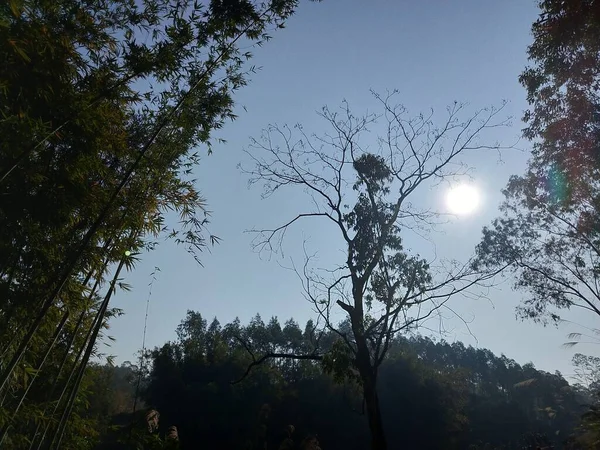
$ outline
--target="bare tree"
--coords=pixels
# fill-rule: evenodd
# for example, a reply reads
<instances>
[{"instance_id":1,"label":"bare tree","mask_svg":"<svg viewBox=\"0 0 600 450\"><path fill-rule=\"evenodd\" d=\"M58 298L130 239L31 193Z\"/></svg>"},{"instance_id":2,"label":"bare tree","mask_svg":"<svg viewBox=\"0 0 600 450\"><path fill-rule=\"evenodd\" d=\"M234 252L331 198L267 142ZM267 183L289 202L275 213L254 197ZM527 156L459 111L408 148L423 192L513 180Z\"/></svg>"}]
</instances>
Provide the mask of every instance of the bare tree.
<instances>
[{"instance_id":1,"label":"bare tree","mask_svg":"<svg viewBox=\"0 0 600 450\"><path fill-rule=\"evenodd\" d=\"M319 114L330 126L332 131L322 136L308 135L299 124L293 128L269 126L259 139L253 139L247 152L253 162L252 167L241 169L250 176L251 183L262 183L265 197L284 187L302 188L311 199L315 209L298 213L295 217L276 228L257 230L256 249L274 252L279 250L287 230L298 222L309 218L322 220L338 230L345 247L345 260L339 267L317 271L310 268L311 257L306 256L303 268L292 266L301 279L305 295L312 304L325 328L340 338L323 360L325 368L338 374L354 375L362 387L372 438L372 449L386 449L386 444L376 386L378 370L395 335L414 328L447 307L450 297L489 281L495 273L474 271L471 264L432 262L410 254L403 248L401 234L409 228L417 232L429 232L440 218L440 214L431 210L418 209L407 200L419 189L450 177L465 175L469 168L458 160L462 152L501 148L500 144L486 145L480 142L481 135L490 129L507 125L507 121L497 119L503 107L480 110L463 122L459 117L466 105L455 103L447 109L447 118L441 128L433 125L433 112L407 120L405 108L392 103L396 90L384 96L373 93L383 110L381 114L354 115L345 101L339 113L325 108ZM380 137L368 149L362 141L374 125L385 124ZM346 317L341 326L333 317Z\"/></svg>"}]
</instances>

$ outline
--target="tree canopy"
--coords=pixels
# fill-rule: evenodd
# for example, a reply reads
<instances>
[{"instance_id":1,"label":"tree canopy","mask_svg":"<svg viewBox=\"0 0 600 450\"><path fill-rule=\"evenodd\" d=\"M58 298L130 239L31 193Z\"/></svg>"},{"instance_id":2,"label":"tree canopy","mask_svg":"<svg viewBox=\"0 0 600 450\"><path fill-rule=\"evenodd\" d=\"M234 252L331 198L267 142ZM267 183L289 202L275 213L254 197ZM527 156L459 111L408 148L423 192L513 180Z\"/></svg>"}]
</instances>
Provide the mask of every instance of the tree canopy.
<instances>
[{"instance_id":1,"label":"tree canopy","mask_svg":"<svg viewBox=\"0 0 600 450\"><path fill-rule=\"evenodd\" d=\"M558 320L563 309L580 308L600 316L600 291L597 284L600 271L600 195L598 154L599 122L598 110L600 21L599 2L591 0L570 2L548 0L540 2L541 14L532 27L534 41L528 51L530 66L521 74L520 81L527 89L530 108L523 116L527 126L523 133L534 145L525 174L512 176L504 192L505 200L501 207L502 215L484 230L479 250L479 267L496 267L507 263L516 278L515 287L529 294L519 310L521 316L546 323L550 320Z\"/></svg>"},{"instance_id":2,"label":"tree canopy","mask_svg":"<svg viewBox=\"0 0 600 450\"><path fill-rule=\"evenodd\" d=\"M4 63L0 69L0 135L0 288L0 442L24 445L19 439L50 439L53 446L82 448L80 443L60 443L83 379L84 369L110 316L120 313L108 306L115 289L127 289L121 271L133 268L139 254L152 249L161 235L183 245L199 261L199 251L219 239L208 232L208 210L192 174L202 148L209 150L216 131L233 118L233 94L246 83L254 68L245 64L253 55L247 49L269 40L271 30L283 27L299 2L292 0L261 2L246 1L145 0L141 1L13 0L0 4L0 55ZM179 217L175 222L164 220L169 212Z\"/></svg>"},{"instance_id":3,"label":"tree canopy","mask_svg":"<svg viewBox=\"0 0 600 450\"><path fill-rule=\"evenodd\" d=\"M158 427L152 434L164 439L172 425L177 427L180 449L206 447L262 449L266 447L276 449L289 440L299 449L306 438L317 436L319 448L365 449L370 441L360 385L354 380L337 381L323 370L322 362L307 360L270 359L255 368L241 382L237 382L253 359L244 345L249 342L262 351L298 351L311 346L314 338L314 323L309 322L302 328L293 319L282 323L276 318L265 321L258 315L245 325L238 320L222 325L215 319L209 323L197 312L189 311L178 328L177 339L151 351L149 357L149 371L143 382L142 397L147 409L157 411L161 414ZM416 335L412 337L395 337L382 365L378 382L384 426L390 447L413 449L519 449L551 444L558 447L574 433L590 391L569 384L560 373L549 373L538 370L531 364L521 365L503 355L498 357L488 350L468 347L460 343L438 342ZM330 350L335 339L334 335L322 337ZM127 430L128 421L113 415L115 423L122 422ZM115 438L105 434L105 445Z\"/></svg>"}]
</instances>

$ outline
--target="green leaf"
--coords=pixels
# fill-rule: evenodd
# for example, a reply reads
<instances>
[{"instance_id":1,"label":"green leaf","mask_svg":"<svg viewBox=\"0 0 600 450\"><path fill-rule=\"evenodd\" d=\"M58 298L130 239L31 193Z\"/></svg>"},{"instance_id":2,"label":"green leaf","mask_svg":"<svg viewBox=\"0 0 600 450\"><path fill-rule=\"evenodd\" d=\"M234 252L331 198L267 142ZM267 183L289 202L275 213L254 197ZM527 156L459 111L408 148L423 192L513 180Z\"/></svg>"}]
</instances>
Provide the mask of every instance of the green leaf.
<instances>
[{"instance_id":1,"label":"green leaf","mask_svg":"<svg viewBox=\"0 0 600 450\"><path fill-rule=\"evenodd\" d=\"M24 0L9 0L9 6L11 10L11 11L15 17L20 17L21 13L23 9Z\"/></svg>"},{"instance_id":2,"label":"green leaf","mask_svg":"<svg viewBox=\"0 0 600 450\"><path fill-rule=\"evenodd\" d=\"M37 375L39 371L40 370L35 369L31 367L27 366L24 370L29 375Z\"/></svg>"},{"instance_id":3,"label":"green leaf","mask_svg":"<svg viewBox=\"0 0 600 450\"><path fill-rule=\"evenodd\" d=\"M31 62L31 60L30 58L24 50L17 45L14 41L10 41L14 50L18 54L27 62Z\"/></svg>"}]
</instances>

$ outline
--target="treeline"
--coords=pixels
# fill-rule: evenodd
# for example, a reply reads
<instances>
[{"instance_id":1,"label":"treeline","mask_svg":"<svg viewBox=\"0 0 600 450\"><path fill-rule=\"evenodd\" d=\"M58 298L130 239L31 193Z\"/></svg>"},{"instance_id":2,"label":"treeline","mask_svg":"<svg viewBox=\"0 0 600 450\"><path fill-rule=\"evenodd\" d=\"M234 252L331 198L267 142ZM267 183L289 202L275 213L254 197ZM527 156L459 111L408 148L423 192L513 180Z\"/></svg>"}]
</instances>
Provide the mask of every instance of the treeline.
<instances>
[{"instance_id":1,"label":"treeline","mask_svg":"<svg viewBox=\"0 0 600 450\"><path fill-rule=\"evenodd\" d=\"M190 311L177 329L177 339L147 353L137 406L144 402L143 410L138 412L138 432L165 439L174 425L177 429L178 445L181 449L212 448L242 449L317 448L301 444L313 437L313 444L323 449L363 449L369 447L370 437L359 385L351 372L344 378L336 377L335 368L343 354L336 352L337 335L317 334L310 320L303 329L292 319L282 324L275 317L265 323L258 314L245 326L236 320L223 326L215 319L210 324L198 313ZM460 343L435 342L429 338L397 336L380 370L378 387L385 430L391 448L416 449L468 449L579 448L574 436L590 398L588 392L580 386L571 386L560 373L549 373L538 370L531 364L521 365L503 355L499 357L488 350L467 347ZM131 433L131 409L116 411L114 406L92 395L89 399L98 418L121 412L112 422L123 426L109 432L108 423L103 433L104 448L114 448L118 440L126 442ZM106 388L116 401L127 398L132 406L140 368L132 366L114 368L113 388ZM158 411L158 428L149 433L144 419L146 411ZM288 357L262 358L272 354L311 356L305 360ZM106 369L97 366L91 369L97 374ZM122 384L127 371L131 383ZM292 441L296 447L284 447Z\"/></svg>"}]
</instances>

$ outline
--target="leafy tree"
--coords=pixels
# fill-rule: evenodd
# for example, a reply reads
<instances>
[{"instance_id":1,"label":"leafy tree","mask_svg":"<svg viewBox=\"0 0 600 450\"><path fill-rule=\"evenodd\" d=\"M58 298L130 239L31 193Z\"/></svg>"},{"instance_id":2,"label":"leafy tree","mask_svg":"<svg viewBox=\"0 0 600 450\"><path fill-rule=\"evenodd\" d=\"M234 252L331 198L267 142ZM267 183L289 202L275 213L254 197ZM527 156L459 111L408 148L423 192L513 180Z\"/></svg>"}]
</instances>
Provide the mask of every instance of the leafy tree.
<instances>
[{"instance_id":1,"label":"leafy tree","mask_svg":"<svg viewBox=\"0 0 600 450\"><path fill-rule=\"evenodd\" d=\"M583 402L587 408L581 418L581 422L575 435L572 440L573 448L589 448L593 449L600 448L600 358L578 353L574 355L572 362L575 369L575 379L577 383L575 387L583 398Z\"/></svg>"},{"instance_id":2,"label":"leafy tree","mask_svg":"<svg viewBox=\"0 0 600 450\"><path fill-rule=\"evenodd\" d=\"M533 141L533 150L525 174L512 177L504 191L505 199L501 207L502 216L484 229L479 251L479 267L496 267L507 264L516 276L515 287L530 294L519 308L519 316L544 323L560 320L560 310L576 307L600 316L600 293L597 282L600 271L600 195L598 155L599 119L598 110L600 23L599 2L591 0L569 2L546 0L540 2L541 15L532 28L534 40L528 52L531 65L521 74L520 81L527 89L530 108L523 117L527 125L523 135Z\"/></svg>"},{"instance_id":3,"label":"leafy tree","mask_svg":"<svg viewBox=\"0 0 600 450\"><path fill-rule=\"evenodd\" d=\"M584 355L580 353L576 353L573 357L572 362L575 369L575 376L576 380L580 386L592 392L600 392L600 357Z\"/></svg>"},{"instance_id":4,"label":"leafy tree","mask_svg":"<svg viewBox=\"0 0 600 450\"><path fill-rule=\"evenodd\" d=\"M299 3L295 0L256 2L248 0L214 0L206 4L190 0L96 1L13 0L0 4L0 55L5 62L0 69L0 131L5 138L0 144L0 221L3 229L0 248L0 439L31 440L32 449L45 443L64 448L83 446L65 441L67 434L74 436L88 432L66 423L71 411L77 411L77 391L86 383L85 366L95 352L96 339L103 336L110 315L119 314L108 306L116 288L127 288L121 277L121 271L131 269L142 251L153 249L160 234L176 240L198 259L198 251L218 239L207 232L208 211L191 175L199 156L193 150L202 144L210 148L213 132L233 116L233 92L245 85L252 70L244 64L252 55L240 46L259 45L269 39L269 30L282 27ZM167 225L165 216L170 210L180 216L177 225Z\"/></svg>"},{"instance_id":5,"label":"leafy tree","mask_svg":"<svg viewBox=\"0 0 600 450\"><path fill-rule=\"evenodd\" d=\"M479 111L464 121L459 118L465 106L457 103L448 108L446 121L438 128L431 121L433 113L407 119L405 108L393 104L394 91L384 97L374 94L382 109L381 115L354 116L346 102L339 113L324 108L320 115L331 128L331 134L310 137L299 124L295 128L296 138L291 128L270 126L259 139L254 139L249 154L255 166L244 170L251 176L251 182L264 184L266 196L281 189L291 187L304 190L315 206L314 210L299 213L281 226L257 231L256 245L259 250L276 251L287 230L298 222L309 218L322 220L338 231L346 257L338 267L320 273L310 267L310 256L301 269L294 268L302 281L305 294L318 312L321 323L339 339L323 363L339 376L355 376L361 383L372 436L372 449L387 448L377 386L378 372L395 334L414 329L420 323L443 309L450 297L485 281L491 274L470 269L469 265L450 263L438 270L431 267L430 262L404 248L401 235L407 229L429 230L437 217L436 212L419 209L410 203L411 196L431 182L464 174L465 167L459 164L463 152L501 147L483 144L480 139L487 130L506 123L496 119L502 108ZM364 136L379 118L385 122L381 136L367 148ZM331 320L333 308L339 308L348 319L340 328Z\"/></svg>"},{"instance_id":6,"label":"leafy tree","mask_svg":"<svg viewBox=\"0 0 600 450\"><path fill-rule=\"evenodd\" d=\"M589 405L589 409L582 415L581 423L578 432L570 441L571 448L576 449L591 449L595 450L600 448L600 408L598 405L597 399L593 404Z\"/></svg>"},{"instance_id":7,"label":"leafy tree","mask_svg":"<svg viewBox=\"0 0 600 450\"><path fill-rule=\"evenodd\" d=\"M600 4L593 0L567 2L551 0L539 2L541 14L532 27L534 41L528 50L530 64L521 75L520 81L527 90L530 109L525 112L524 120L527 125L523 135L534 143L526 174L512 177L504 191L505 199L501 207L502 216L493 221L492 226L484 228L482 240L478 247L477 267L492 268L507 264L516 278L515 287L529 294L518 309L519 316L543 323L561 320L561 310L578 308L600 316L600 291L597 283L600 272L600 191L598 166L599 120L599 86ZM595 448L597 416L594 404L584 417L584 434L574 448ZM581 384L594 383L590 378L597 369L597 361L577 354L574 360ZM571 333L569 345L575 345L582 333ZM580 393L586 391L579 386Z\"/></svg>"}]
</instances>

